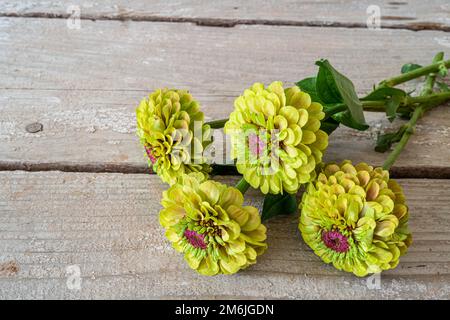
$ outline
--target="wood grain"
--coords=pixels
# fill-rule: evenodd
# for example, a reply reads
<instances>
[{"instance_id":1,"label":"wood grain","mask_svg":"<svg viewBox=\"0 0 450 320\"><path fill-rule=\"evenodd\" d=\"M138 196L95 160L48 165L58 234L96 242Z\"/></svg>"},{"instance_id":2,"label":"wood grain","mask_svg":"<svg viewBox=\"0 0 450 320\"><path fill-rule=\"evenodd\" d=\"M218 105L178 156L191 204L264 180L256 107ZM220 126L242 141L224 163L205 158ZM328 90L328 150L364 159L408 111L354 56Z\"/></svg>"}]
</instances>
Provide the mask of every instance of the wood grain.
<instances>
[{"instance_id":1,"label":"wood grain","mask_svg":"<svg viewBox=\"0 0 450 320\"><path fill-rule=\"evenodd\" d=\"M240 26L233 28L200 27L190 24L102 21L83 21L81 30L69 30L63 20L41 19L1 18L0 23L0 161L0 169L47 170L99 171L146 172L146 162L135 135L134 109L140 99L150 91L162 86L188 88L201 103L206 114L211 119L224 118L231 112L233 101L244 89L256 81L266 82L281 79L291 85L297 80L315 73L314 60L325 56L355 82L358 92L363 94L382 79L398 73L399 67L405 62L427 63L436 51L443 50L450 54L446 33L428 31L416 32L396 30L373 31L360 29L333 28L329 29L265 26ZM407 173L433 170L434 176L449 177L450 149L449 130L450 112L448 106L443 106L426 116L420 123L417 131L395 168ZM369 114L368 118L373 127L364 133L343 129L332 135L327 160L350 159L380 165L385 156L372 151L378 130L399 126L401 121L389 125L382 114ZM43 131L32 134L25 131L26 125L34 122L43 123Z\"/></svg>"},{"instance_id":2,"label":"wood grain","mask_svg":"<svg viewBox=\"0 0 450 320\"><path fill-rule=\"evenodd\" d=\"M446 0L430 0L425 2L416 0L400 1L376 0L332 0L310 1L302 0L262 1L242 1L238 0L215 2L204 0L199 1L185 0L173 2L158 0L150 3L144 0L135 1L117 0L109 0L98 2L90 2L69 0L65 1L5 0L0 3L0 15L13 16L36 16L52 18L56 17L65 18L69 16L71 5L78 5L82 19L113 19L118 20L195 22L203 25L232 26L238 24L264 24L310 26L340 26L365 28L367 19L371 13L367 13L369 6L377 5L380 9L381 19L381 26L389 28L406 28L414 30L433 29L450 30L450 6Z\"/></svg>"},{"instance_id":3,"label":"wood grain","mask_svg":"<svg viewBox=\"0 0 450 320\"><path fill-rule=\"evenodd\" d=\"M434 298L450 298L450 200L448 196L449 180L399 180L406 192L411 215L410 225L414 238L414 243L397 268L381 275L381 290L367 289L366 280L339 271L322 263L302 241L297 229L297 215L278 218L268 223L268 252L259 258L258 263L247 270L232 276L202 277L190 270L181 256L171 248L158 223L159 204L161 193L166 187L154 175L121 174L60 173L54 172L29 173L17 171L13 172L0 172L0 264L12 272L0 274L0 299L33 298L197 298L320 298L329 299L344 298L357 299ZM68 290L67 283L66 267L74 265L80 268L82 277L81 290ZM254 190L246 195L247 202L261 208L262 196ZM236 178L215 177L220 181L231 184L237 182Z\"/></svg>"}]
</instances>

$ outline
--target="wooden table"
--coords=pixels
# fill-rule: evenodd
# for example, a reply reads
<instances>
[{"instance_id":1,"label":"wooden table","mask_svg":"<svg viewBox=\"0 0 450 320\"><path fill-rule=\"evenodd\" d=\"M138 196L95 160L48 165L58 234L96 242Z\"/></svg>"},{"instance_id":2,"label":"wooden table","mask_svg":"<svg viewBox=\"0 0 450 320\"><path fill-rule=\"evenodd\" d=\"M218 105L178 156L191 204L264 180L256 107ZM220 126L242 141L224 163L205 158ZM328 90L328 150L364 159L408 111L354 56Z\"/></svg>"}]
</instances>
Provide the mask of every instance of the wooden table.
<instances>
[{"instance_id":1,"label":"wooden table","mask_svg":"<svg viewBox=\"0 0 450 320\"><path fill-rule=\"evenodd\" d=\"M190 270L181 256L171 248L158 223L161 193L166 187L157 176L149 174L143 152L135 135L135 108L140 99L156 88L165 86L190 89L211 119L226 117L232 109L233 99L255 81L268 82L279 79L289 84L315 73L314 61L325 57L354 81L359 93L364 94L379 80L396 74L404 62L428 63L436 52L443 51L450 56L450 4L445 0L366 1L350 0L306 1L227 1L221 2L182 0L171 3L164 1L74 1L3 0L0 6L0 298L314 298L396 299L401 298L450 298L450 109L448 105L436 108L420 121L417 132L392 170L405 189L410 209L414 244L396 269L383 273L377 286L323 264L300 239L296 215L274 219L267 224L269 249L254 266L234 276L201 277ZM380 165L386 156L372 151L378 131L400 126L401 120L389 125L382 114L366 114L372 127L364 133L342 128L332 135L326 160L350 159ZM380 5L382 30L368 30L366 8L372 4ZM81 12L80 29L73 20L68 20L69 4L77 5ZM261 208L262 197L257 191L250 191L247 201ZM43 131L30 133L24 128L35 121L43 125ZM224 176L215 178L228 183L236 182L237 177ZM81 282L73 281L79 271Z\"/></svg>"}]
</instances>

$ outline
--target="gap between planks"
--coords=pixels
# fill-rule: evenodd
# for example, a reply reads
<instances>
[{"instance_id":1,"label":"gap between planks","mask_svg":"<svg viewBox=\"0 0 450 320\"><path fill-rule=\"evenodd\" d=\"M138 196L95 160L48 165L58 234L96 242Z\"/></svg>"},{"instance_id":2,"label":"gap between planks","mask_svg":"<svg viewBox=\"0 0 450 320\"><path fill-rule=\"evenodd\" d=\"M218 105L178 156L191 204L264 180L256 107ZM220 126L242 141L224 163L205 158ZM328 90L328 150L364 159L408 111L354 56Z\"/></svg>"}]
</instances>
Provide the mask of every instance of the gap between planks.
<instances>
[{"instance_id":1,"label":"gap between planks","mask_svg":"<svg viewBox=\"0 0 450 320\"><path fill-rule=\"evenodd\" d=\"M135 174L154 174L146 164L130 164L108 163L82 163L60 162L27 162L5 161L0 160L0 171L16 171L37 172L54 171L80 173L112 173ZM413 179L450 179L450 167L424 167L420 166L396 167L395 166L390 169L390 175L392 178ZM213 169L212 175L240 175L234 166L224 166Z\"/></svg>"},{"instance_id":2,"label":"gap between planks","mask_svg":"<svg viewBox=\"0 0 450 320\"><path fill-rule=\"evenodd\" d=\"M368 29L367 24L354 22L334 22L312 21L279 20L259 19L234 19L212 18L190 17L149 16L144 16L125 14L127 15L98 15L84 14L80 16L80 20L101 21L114 21L153 22L180 23L191 23L199 26L214 27L231 28L240 25L255 25L278 26L307 27L334 28L351 28ZM427 31L425 30L450 32L450 26L442 23L428 22L412 22L407 24L394 24L382 26L381 29L409 30L410 31ZM67 19L71 18L71 14L55 13L43 13L0 13L0 17L17 18L33 18L56 19Z\"/></svg>"}]
</instances>

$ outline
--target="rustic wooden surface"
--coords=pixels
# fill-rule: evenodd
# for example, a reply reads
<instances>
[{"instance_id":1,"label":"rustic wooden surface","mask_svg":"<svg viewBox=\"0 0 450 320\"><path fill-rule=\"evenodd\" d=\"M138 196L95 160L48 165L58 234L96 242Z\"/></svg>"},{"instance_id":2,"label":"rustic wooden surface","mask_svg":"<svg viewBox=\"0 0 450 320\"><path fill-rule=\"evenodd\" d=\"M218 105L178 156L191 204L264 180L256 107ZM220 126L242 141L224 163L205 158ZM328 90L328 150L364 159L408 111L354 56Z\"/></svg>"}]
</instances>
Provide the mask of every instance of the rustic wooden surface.
<instances>
[{"instance_id":1,"label":"rustic wooden surface","mask_svg":"<svg viewBox=\"0 0 450 320\"><path fill-rule=\"evenodd\" d=\"M161 86L189 88L211 120L224 117L231 111L234 98L255 81L268 82L279 79L289 84L316 73L315 59L327 58L354 81L359 94L364 94L379 80L397 74L404 62L428 63L438 50L450 55L450 6L447 1L226 1L212 5L206 1L107 1L5 1L0 2L0 298L190 298L366 298L450 298L450 214L449 204L450 164L450 105L440 106L420 121L416 133L393 169L405 189L410 207L414 244L397 269L381 274L381 290L368 289L366 280L347 275L321 263L300 239L296 226L297 217L282 217L269 223L269 250L255 266L235 276L207 278L194 274L170 247L157 220L161 192L166 188L156 176L149 175L144 156L135 136L134 107L147 93ZM382 114L366 113L372 128L364 133L342 128L332 135L326 160L350 159L380 165L386 155L373 152L377 132L400 126L402 122L387 123ZM383 30L366 29L368 4L380 5ZM66 268L72 265L80 266L82 274L82 290L68 290ZM72 4L80 5L82 21L80 30L67 29L67 7ZM26 133L25 127L34 121L43 124L43 132ZM247 200L260 208L263 197L251 191ZM221 181L233 183L237 177L219 177Z\"/></svg>"},{"instance_id":2,"label":"rustic wooden surface","mask_svg":"<svg viewBox=\"0 0 450 320\"><path fill-rule=\"evenodd\" d=\"M402 258L399 268L381 274L380 289L367 289L367 281L338 271L330 266L323 264L301 240L297 228L298 216L280 217L268 223L268 250L253 267L234 276L203 277L195 274L184 262L182 256L174 251L164 236L158 221L160 195L166 187L155 175L40 172L30 173L18 171L0 173L0 263L10 266L6 270L14 269L7 275L0 273L0 298L175 298L179 297L226 298L390 298L448 298L450 294L450 200L448 196L449 180L406 179L400 181L405 190L411 214L410 226L414 236L414 242L407 255ZM67 285L66 267L78 265L82 275L81 290L68 290ZM250 204L261 207L263 197L252 190L247 198ZM237 183L236 177L216 177L220 182Z\"/></svg>"}]
</instances>

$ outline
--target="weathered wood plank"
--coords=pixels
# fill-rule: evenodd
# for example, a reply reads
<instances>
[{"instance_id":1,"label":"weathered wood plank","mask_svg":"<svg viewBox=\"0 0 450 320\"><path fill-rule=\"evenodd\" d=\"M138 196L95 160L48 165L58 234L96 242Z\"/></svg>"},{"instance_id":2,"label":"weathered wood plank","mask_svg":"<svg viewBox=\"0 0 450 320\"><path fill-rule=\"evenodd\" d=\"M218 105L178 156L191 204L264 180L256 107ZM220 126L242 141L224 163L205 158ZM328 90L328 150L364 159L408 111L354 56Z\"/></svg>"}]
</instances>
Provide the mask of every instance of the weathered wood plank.
<instances>
[{"instance_id":1,"label":"weathered wood plank","mask_svg":"<svg viewBox=\"0 0 450 320\"><path fill-rule=\"evenodd\" d=\"M17 171L0 173L0 298L181 298L185 297L220 298L359 298L363 299L428 298L450 298L450 200L448 196L449 180L400 180L405 190L410 208L414 242L408 254L402 258L398 268L381 274L381 290L369 289L366 281L338 271L322 263L302 241L297 229L297 215L275 219L268 224L269 251L259 258L259 262L247 270L232 276L202 277L190 270L180 255L171 248L158 223L158 215L161 192L166 188L156 176L133 174L101 174L48 172L30 173ZM66 284L68 277L65 268L76 265L81 269L81 290L69 290ZM249 191L248 202L261 208L262 196L255 191ZM237 178L218 177L222 182L235 183Z\"/></svg>"},{"instance_id":2,"label":"weathered wood plank","mask_svg":"<svg viewBox=\"0 0 450 320\"><path fill-rule=\"evenodd\" d=\"M450 54L449 47L445 46L446 33L426 31L418 32L395 30L372 31L360 29L333 28L329 29L264 26L241 26L233 28L201 27L189 24L105 21L83 21L81 30L69 30L63 20L40 19L1 18L0 24L0 168L5 169L83 169L144 172L147 164L134 134L135 126L134 109L140 99L150 91L161 86L190 88L193 94L202 104L207 115L212 119L224 118L231 112L234 98L255 81L269 82L280 78L289 84L317 72L313 62L320 57L327 57L354 80L360 94L367 92L377 81L397 73L401 64L410 61L427 63L435 52L443 50ZM448 107L441 107L420 122L419 129L399 161L396 167L414 170L418 168L435 168L440 175L450 176L448 169L450 161L449 135L450 112ZM359 133L344 129L334 134L328 154L328 159L341 160L344 156L355 161L365 160L379 166L385 156L372 151L378 128L389 126L383 115L372 114L367 116L375 128L367 132ZM36 121L43 123L44 131L33 134L25 132L25 126Z\"/></svg>"},{"instance_id":3,"label":"weathered wood plank","mask_svg":"<svg viewBox=\"0 0 450 320\"><path fill-rule=\"evenodd\" d=\"M333 26L366 27L366 22L371 12L367 13L369 6L377 5L380 9L382 27L410 28L415 30L430 29L450 29L450 6L446 0L417 1L359 0L304 1L291 0L273 1L246 1L236 0L213 3L207 0L199 1L186 0L171 2L158 0L150 3L143 1L110 0L98 2L72 1L5 0L0 3L0 15L19 16L67 17L70 11L69 6L78 5L82 17L88 19L122 19L143 20L190 21L206 24L222 26L228 26L241 23L252 24L283 24L298 25Z\"/></svg>"}]
</instances>

